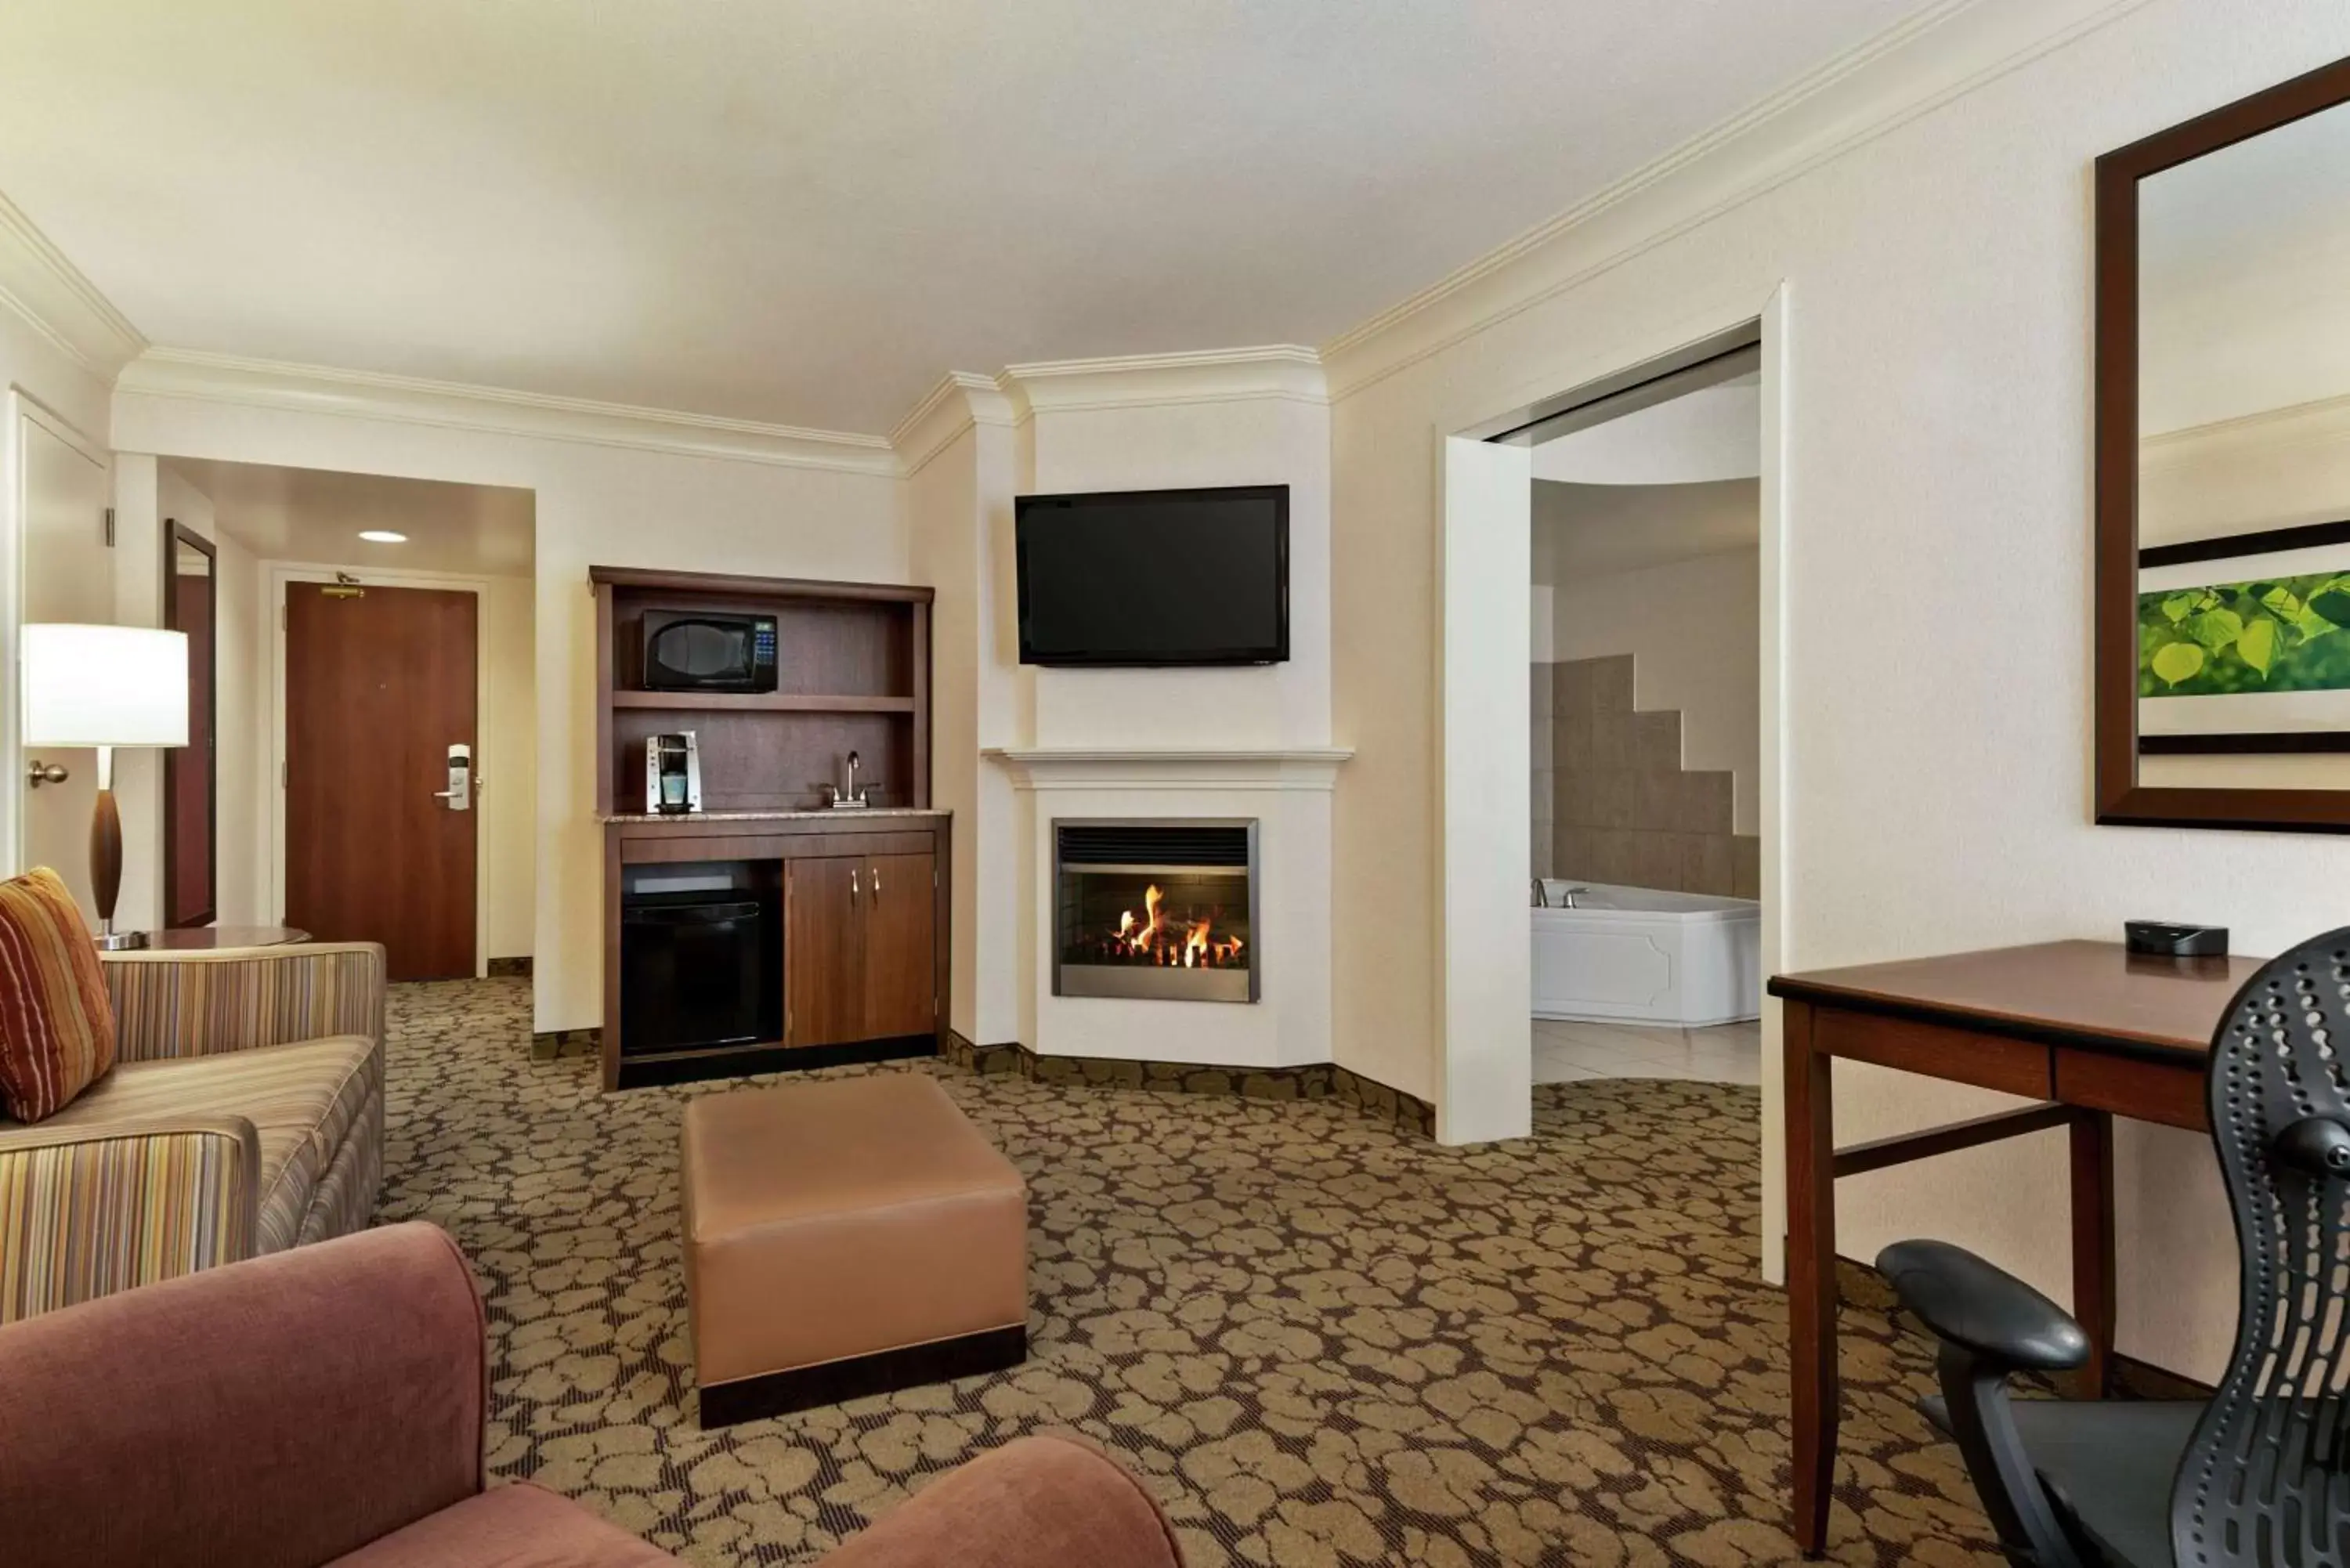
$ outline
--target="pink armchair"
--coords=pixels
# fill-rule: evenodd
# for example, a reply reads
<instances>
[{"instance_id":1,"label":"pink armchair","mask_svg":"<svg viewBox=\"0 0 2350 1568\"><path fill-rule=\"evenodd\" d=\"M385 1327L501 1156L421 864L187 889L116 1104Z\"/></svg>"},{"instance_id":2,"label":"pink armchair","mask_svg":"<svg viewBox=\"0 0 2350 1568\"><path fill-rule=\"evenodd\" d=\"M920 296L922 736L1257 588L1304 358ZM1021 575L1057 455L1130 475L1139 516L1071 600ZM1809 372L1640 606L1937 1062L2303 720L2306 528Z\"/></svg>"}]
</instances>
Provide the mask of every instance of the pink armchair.
<instances>
[{"instance_id":1,"label":"pink armchair","mask_svg":"<svg viewBox=\"0 0 2350 1568\"><path fill-rule=\"evenodd\" d=\"M0 1519L10 1568L138 1568L171 1562L306 1568L338 1563L356 1568L655 1568L676 1561L563 1498L529 1484L488 1486L482 1459L488 1366L480 1303L463 1257L443 1232L417 1223L366 1232L141 1288L0 1327ZM1097 1451L1073 1440L1042 1437L1017 1441L941 1479L825 1562L833 1568L1181 1568L1165 1518L1136 1480Z\"/></svg>"}]
</instances>

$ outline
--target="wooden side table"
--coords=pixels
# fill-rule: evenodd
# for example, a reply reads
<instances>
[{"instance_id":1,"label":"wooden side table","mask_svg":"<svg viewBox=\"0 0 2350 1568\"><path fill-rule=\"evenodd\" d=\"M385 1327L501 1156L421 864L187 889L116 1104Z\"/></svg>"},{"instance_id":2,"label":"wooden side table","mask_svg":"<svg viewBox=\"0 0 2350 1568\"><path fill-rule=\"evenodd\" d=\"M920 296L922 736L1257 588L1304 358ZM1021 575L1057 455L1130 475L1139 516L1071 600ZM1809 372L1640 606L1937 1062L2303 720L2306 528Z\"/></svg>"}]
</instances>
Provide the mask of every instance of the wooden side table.
<instances>
[{"instance_id":1,"label":"wooden side table","mask_svg":"<svg viewBox=\"0 0 2350 1568\"><path fill-rule=\"evenodd\" d=\"M206 950L229 948L277 946L310 941L310 932L287 926L215 926L149 931L145 948L127 950Z\"/></svg>"}]
</instances>

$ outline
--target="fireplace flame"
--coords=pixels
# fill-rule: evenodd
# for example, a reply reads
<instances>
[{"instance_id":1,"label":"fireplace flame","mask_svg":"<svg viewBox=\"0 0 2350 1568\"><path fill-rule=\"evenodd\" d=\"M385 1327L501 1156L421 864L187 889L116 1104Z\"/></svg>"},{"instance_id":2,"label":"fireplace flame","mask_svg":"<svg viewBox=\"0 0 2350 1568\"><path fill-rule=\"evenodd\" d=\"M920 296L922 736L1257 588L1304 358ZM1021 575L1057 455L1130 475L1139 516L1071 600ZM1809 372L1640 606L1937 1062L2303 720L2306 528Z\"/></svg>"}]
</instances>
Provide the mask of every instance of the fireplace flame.
<instances>
[{"instance_id":1,"label":"fireplace flame","mask_svg":"<svg viewBox=\"0 0 2350 1568\"><path fill-rule=\"evenodd\" d=\"M1164 889L1155 883L1145 887L1142 910L1121 910L1115 932L1090 940L1104 958L1162 968L1206 968L1245 967L1243 937L1218 931L1217 923L1224 912L1219 909L1202 913L1195 908L1185 908L1179 915L1168 903Z\"/></svg>"}]
</instances>

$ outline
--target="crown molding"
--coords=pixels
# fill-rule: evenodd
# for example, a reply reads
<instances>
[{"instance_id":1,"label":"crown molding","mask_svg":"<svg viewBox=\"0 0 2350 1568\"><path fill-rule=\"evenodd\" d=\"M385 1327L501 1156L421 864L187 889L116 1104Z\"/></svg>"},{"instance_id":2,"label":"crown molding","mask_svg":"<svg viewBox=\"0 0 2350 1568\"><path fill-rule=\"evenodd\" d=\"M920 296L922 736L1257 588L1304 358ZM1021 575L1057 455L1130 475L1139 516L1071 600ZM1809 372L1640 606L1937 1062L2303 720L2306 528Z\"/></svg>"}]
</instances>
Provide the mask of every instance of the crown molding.
<instances>
[{"instance_id":1,"label":"crown molding","mask_svg":"<svg viewBox=\"0 0 2350 1568\"><path fill-rule=\"evenodd\" d=\"M1324 407L1330 400L1321 357L1314 348L1295 345L1272 345L1216 350L1036 362L1009 366L998 381L1023 421L1037 412L1205 403L1272 399Z\"/></svg>"},{"instance_id":2,"label":"crown molding","mask_svg":"<svg viewBox=\"0 0 2350 1568\"><path fill-rule=\"evenodd\" d=\"M2150 0L1940 0L1534 228L1322 346L1335 402L1652 249L2148 4Z\"/></svg>"},{"instance_id":3,"label":"crown molding","mask_svg":"<svg viewBox=\"0 0 2350 1568\"><path fill-rule=\"evenodd\" d=\"M301 365L187 350L150 348L120 369L117 393L349 417L725 460L895 476L899 466L888 439L393 375Z\"/></svg>"},{"instance_id":4,"label":"crown molding","mask_svg":"<svg viewBox=\"0 0 2350 1568\"><path fill-rule=\"evenodd\" d=\"M2210 462L2308 446L2339 444L2350 440L2350 394L2342 394L2141 437L2139 443L2141 467L2151 471L2191 467Z\"/></svg>"},{"instance_id":5,"label":"crown molding","mask_svg":"<svg viewBox=\"0 0 2350 1568\"><path fill-rule=\"evenodd\" d=\"M898 456L901 472L910 477L923 468L965 431L976 425L1012 426L1018 421L1011 401L993 378L969 372L950 371L894 426L888 441Z\"/></svg>"},{"instance_id":6,"label":"crown molding","mask_svg":"<svg viewBox=\"0 0 2350 1568\"><path fill-rule=\"evenodd\" d=\"M122 366L150 348L146 338L11 201L0 194L0 306L10 310L67 358L104 380L111 380Z\"/></svg>"}]
</instances>

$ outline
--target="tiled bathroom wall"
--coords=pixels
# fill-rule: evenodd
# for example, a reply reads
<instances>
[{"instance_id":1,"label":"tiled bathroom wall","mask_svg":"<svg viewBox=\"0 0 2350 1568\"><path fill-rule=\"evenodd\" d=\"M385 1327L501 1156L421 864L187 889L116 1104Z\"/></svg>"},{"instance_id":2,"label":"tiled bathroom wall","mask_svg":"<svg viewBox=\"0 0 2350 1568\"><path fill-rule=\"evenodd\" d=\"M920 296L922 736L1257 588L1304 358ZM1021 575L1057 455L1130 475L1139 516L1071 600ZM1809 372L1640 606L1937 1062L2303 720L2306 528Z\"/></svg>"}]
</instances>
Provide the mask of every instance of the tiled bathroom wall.
<instances>
[{"instance_id":1,"label":"tiled bathroom wall","mask_svg":"<svg viewBox=\"0 0 2350 1568\"><path fill-rule=\"evenodd\" d=\"M1627 655L1534 665L1532 727L1533 875L1745 898L1760 897L1760 838L1734 833L1732 774L1726 771L1684 771L1681 765L1681 716L1678 711L1634 711L1634 659Z\"/></svg>"}]
</instances>

